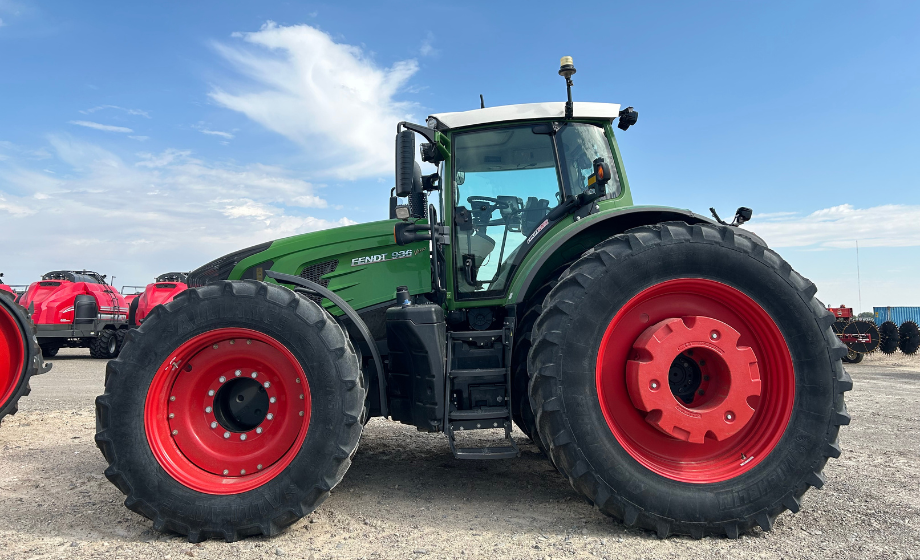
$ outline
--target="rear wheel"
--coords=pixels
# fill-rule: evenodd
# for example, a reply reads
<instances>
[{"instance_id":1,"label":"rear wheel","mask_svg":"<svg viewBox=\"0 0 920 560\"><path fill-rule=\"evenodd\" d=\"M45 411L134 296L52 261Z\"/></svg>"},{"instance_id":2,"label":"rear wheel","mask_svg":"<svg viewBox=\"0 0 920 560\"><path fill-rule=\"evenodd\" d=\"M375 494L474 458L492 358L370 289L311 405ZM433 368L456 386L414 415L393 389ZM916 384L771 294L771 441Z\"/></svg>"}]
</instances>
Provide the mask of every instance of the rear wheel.
<instances>
[{"instance_id":1,"label":"rear wheel","mask_svg":"<svg viewBox=\"0 0 920 560\"><path fill-rule=\"evenodd\" d=\"M0 420L7 415L17 413L19 400L30 393L29 381L32 376L38 374L42 365L41 352L34 337L34 328L24 309L14 302L13 297L5 295L7 292L0 292Z\"/></svg>"},{"instance_id":2,"label":"rear wheel","mask_svg":"<svg viewBox=\"0 0 920 560\"><path fill-rule=\"evenodd\" d=\"M91 357L98 359L112 359L117 357L119 349L117 334L116 330L106 329L98 333L98 336L90 341L89 348Z\"/></svg>"},{"instance_id":3,"label":"rear wheel","mask_svg":"<svg viewBox=\"0 0 920 560\"><path fill-rule=\"evenodd\" d=\"M42 356L46 358L50 358L57 355L61 347L53 344L41 344L40 347Z\"/></svg>"},{"instance_id":4,"label":"rear wheel","mask_svg":"<svg viewBox=\"0 0 920 560\"><path fill-rule=\"evenodd\" d=\"M341 327L315 303L280 286L250 281L224 282L184 292L168 305L157 307L139 329L130 331L122 356L108 364L105 394L97 398L97 443L110 465L104 474L127 495L125 506L153 520L155 530L184 533L192 543L214 536L230 541L253 534L272 535L317 508L343 476L359 441L365 390L357 359Z\"/></svg>"},{"instance_id":5,"label":"rear wheel","mask_svg":"<svg viewBox=\"0 0 920 560\"><path fill-rule=\"evenodd\" d=\"M847 355L842 358L843 362L848 363L857 364L861 362L865 354L848 349Z\"/></svg>"},{"instance_id":6,"label":"rear wheel","mask_svg":"<svg viewBox=\"0 0 920 560\"><path fill-rule=\"evenodd\" d=\"M557 467L602 511L632 525L656 531L661 538L671 534L736 536L758 524L766 531L784 509L799 510L800 498L809 487L822 487L825 460L839 455L838 427L849 422L842 395L853 384L839 361L846 351L831 329L834 318L814 297L816 289L773 252L729 227L673 223L638 228L604 241L571 266L547 298L533 331L534 345L528 360L538 429Z\"/></svg>"}]
</instances>

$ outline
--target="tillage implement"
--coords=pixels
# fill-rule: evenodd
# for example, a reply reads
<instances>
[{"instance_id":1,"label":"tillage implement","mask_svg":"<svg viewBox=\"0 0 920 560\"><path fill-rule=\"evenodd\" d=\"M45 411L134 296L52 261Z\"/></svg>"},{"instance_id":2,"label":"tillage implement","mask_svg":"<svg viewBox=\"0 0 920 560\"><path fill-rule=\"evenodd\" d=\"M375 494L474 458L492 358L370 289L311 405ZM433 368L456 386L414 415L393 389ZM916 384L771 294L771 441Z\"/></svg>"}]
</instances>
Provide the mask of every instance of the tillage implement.
<instances>
[{"instance_id":1,"label":"tillage implement","mask_svg":"<svg viewBox=\"0 0 920 560\"><path fill-rule=\"evenodd\" d=\"M382 417L446 436L446 445L457 459L514 459L524 438L513 438L513 425L521 429L583 496L605 514L660 535L738 535L758 526L767 531L784 510L798 511L805 491L823 486L825 461L839 456L838 428L850 422L842 395L853 386L840 361L847 352L831 328L835 318L815 296L816 288L742 225L752 214L742 207L731 224L676 208L635 205L613 129L627 130L639 117L633 107L572 101L573 60L564 57L559 72L567 81L568 101L505 106L431 115L424 125L400 122L396 132L396 185L391 194L390 219L283 238L226 255L189 273L188 288L128 332L124 351L108 365L105 393L97 398L97 444L109 464L104 474L126 495L125 506L153 521L154 529L185 534L190 541L275 534L319 506L348 470L368 418ZM424 175L415 159L418 136L421 160L437 168Z\"/></svg>"}]
</instances>

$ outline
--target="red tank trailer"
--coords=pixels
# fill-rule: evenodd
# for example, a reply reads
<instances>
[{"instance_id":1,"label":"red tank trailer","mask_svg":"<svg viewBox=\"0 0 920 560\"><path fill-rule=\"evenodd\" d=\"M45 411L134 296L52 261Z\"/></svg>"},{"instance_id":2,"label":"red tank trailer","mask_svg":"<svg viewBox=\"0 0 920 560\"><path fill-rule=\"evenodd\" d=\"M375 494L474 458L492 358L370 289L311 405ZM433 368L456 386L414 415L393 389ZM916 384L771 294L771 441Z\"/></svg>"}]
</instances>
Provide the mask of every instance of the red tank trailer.
<instances>
[{"instance_id":1,"label":"red tank trailer","mask_svg":"<svg viewBox=\"0 0 920 560\"><path fill-rule=\"evenodd\" d=\"M132 299L129 306L128 319L129 325L135 327L140 325L154 308L159 305L169 303L174 297L188 288L187 281L187 273L177 272L170 272L158 276L153 283L147 285L143 293Z\"/></svg>"},{"instance_id":2,"label":"red tank trailer","mask_svg":"<svg viewBox=\"0 0 920 560\"><path fill-rule=\"evenodd\" d=\"M89 348L92 358L112 359L118 355L127 329L127 315L128 307L123 297L116 289L105 282L106 276L90 271L62 271L49 272L39 281L31 284L19 303L30 311L42 353L46 357L52 357L63 347Z\"/></svg>"}]
</instances>

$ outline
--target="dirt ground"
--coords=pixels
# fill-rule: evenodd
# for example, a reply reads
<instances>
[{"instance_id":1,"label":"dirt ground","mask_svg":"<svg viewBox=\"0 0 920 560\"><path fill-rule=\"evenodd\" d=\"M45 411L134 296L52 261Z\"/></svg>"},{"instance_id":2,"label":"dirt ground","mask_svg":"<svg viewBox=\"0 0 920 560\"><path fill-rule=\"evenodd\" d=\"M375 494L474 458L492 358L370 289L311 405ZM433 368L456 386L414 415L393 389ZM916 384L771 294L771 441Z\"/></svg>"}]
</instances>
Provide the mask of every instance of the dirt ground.
<instances>
[{"instance_id":1,"label":"dirt ground","mask_svg":"<svg viewBox=\"0 0 920 560\"><path fill-rule=\"evenodd\" d=\"M771 533L756 531L737 540L672 538L661 540L648 532L629 530L591 508L520 433L523 456L514 460L485 462L454 461L443 436L417 433L413 428L377 419L368 425L349 473L318 511L273 539L254 538L231 544L215 540L191 546L183 538L154 532L149 521L124 508L122 495L102 474L106 464L94 445L93 399L102 389L105 361L90 359L86 350L61 350L50 373L34 380L32 395L22 400L20 413L4 420L0 433L0 510L5 521L0 528L0 558L141 558L148 560L167 558L412 558L608 558L851 558L920 559L920 358L868 356L862 364L847 366L854 380L854 390L846 396L853 423L841 432L842 457L828 465L826 487L807 493L801 514L782 514Z\"/></svg>"}]
</instances>

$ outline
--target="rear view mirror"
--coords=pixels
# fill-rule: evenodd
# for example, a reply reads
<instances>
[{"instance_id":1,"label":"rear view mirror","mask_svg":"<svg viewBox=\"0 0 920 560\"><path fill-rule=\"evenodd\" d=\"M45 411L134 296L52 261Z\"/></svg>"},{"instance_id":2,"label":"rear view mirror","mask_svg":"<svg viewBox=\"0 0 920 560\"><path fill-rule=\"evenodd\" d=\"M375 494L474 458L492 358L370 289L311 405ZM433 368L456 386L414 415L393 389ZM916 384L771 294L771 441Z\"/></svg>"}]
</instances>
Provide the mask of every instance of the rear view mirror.
<instances>
[{"instance_id":1,"label":"rear view mirror","mask_svg":"<svg viewBox=\"0 0 920 560\"><path fill-rule=\"evenodd\" d=\"M638 117L638 112L633 109L633 107L627 107L627 108L619 111L619 117L618 128L625 131L632 125L636 124Z\"/></svg>"},{"instance_id":2,"label":"rear view mirror","mask_svg":"<svg viewBox=\"0 0 920 560\"><path fill-rule=\"evenodd\" d=\"M401 197L408 197L413 191L413 183L415 176L415 171L418 167L414 160L415 148L415 140L414 133L410 130L404 130L396 134L396 150L395 154L396 164L396 196ZM419 168L419 176L421 175Z\"/></svg>"}]
</instances>

